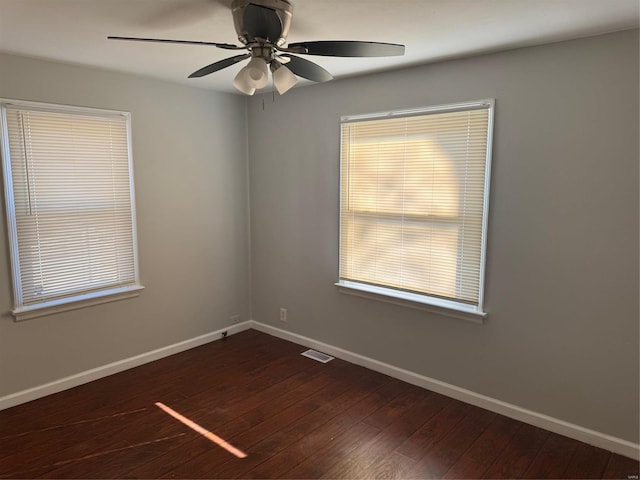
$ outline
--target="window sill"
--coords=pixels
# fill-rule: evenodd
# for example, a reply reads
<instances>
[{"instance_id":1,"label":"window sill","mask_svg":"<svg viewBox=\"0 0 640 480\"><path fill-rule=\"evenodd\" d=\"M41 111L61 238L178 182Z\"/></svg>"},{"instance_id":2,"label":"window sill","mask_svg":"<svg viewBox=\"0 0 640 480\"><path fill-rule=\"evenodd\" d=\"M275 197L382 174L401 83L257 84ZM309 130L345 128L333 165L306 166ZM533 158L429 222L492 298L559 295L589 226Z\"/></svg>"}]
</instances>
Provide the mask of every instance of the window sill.
<instances>
[{"instance_id":1,"label":"window sill","mask_svg":"<svg viewBox=\"0 0 640 480\"><path fill-rule=\"evenodd\" d=\"M337 286L340 293L347 294L421 310L468 321L479 324L483 324L488 314L477 309L476 307L452 301L424 296L407 292L403 292L391 289L342 280L334 285Z\"/></svg>"},{"instance_id":2,"label":"window sill","mask_svg":"<svg viewBox=\"0 0 640 480\"><path fill-rule=\"evenodd\" d=\"M110 289L66 298L53 300L37 304L20 307L12 311L15 321L20 321L54 314L86 307L120 300L130 298L137 297L144 288L141 284L130 286Z\"/></svg>"}]
</instances>

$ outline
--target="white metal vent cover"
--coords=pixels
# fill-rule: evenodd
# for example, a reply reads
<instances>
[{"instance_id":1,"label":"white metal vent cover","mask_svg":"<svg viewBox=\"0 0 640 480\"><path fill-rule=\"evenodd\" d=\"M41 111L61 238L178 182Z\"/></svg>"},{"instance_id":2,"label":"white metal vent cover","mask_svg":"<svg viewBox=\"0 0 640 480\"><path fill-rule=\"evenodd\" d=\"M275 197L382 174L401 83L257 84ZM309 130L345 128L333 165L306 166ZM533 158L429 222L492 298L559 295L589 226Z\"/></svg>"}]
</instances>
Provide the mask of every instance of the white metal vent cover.
<instances>
[{"instance_id":1,"label":"white metal vent cover","mask_svg":"<svg viewBox=\"0 0 640 480\"><path fill-rule=\"evenodd\" d=\"M335 358L329 355L313 350L314 349L310 349L306 351L301 353L301 355L323 363L327 363Z\"/></svg>"}]
</instances>

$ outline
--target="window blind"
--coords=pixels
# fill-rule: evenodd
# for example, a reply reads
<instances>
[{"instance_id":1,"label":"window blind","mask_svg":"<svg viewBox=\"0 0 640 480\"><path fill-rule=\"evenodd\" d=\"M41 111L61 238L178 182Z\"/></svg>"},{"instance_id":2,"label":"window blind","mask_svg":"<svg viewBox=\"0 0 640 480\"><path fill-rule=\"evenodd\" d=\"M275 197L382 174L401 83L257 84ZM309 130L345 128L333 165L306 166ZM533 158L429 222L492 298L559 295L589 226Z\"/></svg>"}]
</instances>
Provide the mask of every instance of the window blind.
<instances>
[{"instance_id":1,"label":"window blind","mask_svg":"<svg viewBox=\"0 0 640 480\"><path fill-rule=\"evenodd\" d=\"M481 301L484 258L484 235L491 103L483 103L467 107L388 115L381 118L347 119L341 123L341 152L340 279L479 306Z\"/></svg>"},{"instance_id":2,"label":"window blind","mask_svg":"<svg viewBox=\"0 0 640 480\"><path fill-rule=\"evenodd\" d=\"M98 114L80 111L59 111L8 105L4 108L10 165L11 188L13 194L10 215L14 216L13 235L18 244L13 246L14 284L17 308L138 283L136 255L132 179L129 153L128 116L115 114Z\"/></svg>"}]
</instances>

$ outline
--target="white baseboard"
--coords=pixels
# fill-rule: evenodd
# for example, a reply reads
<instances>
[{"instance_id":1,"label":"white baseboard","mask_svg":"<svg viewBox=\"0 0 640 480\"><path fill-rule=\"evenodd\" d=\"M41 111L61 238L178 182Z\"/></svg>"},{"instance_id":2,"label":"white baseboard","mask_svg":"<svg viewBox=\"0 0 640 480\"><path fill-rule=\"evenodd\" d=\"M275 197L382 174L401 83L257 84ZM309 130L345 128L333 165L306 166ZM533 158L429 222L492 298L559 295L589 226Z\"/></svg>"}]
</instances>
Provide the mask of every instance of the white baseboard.
<instances>
[{"instance_id":1,"label":"white baseboard","mask_svg":"<svg viewBox=\"0 0 640 480\"><path fill-rule=\"evenodd\" d=\"M636 460L640 459L640 445L536 412L425 376L396 367L310 338L255 321L250 321L251 328L307 347L312 348L344 360L441 394L526 423Z\"/></svg>"},{"instance_id":2,"label":"white baseboard","mask_svg":"<svg viewBox=\"0 0 640 480\"><path fill-rule=\"evenodd\" d=\"M5 396L0 398L0 410L24 403L80 385L184 351L220 339L223 331L231 335L251 328L319 351L441 394L485 409L583 442L636 460L640 459L640 445L523 408L453 385L409 371L297 334L255 321L251 320L211 332L197 337L60 379L46 384Z\"/></svg>"},{"instance_id":3,"label":"white baseboard","mask_svg":"<svg viewBox=\"0 0 640 480\"><path fill-rule=\"evenodd\" d=\"M245 321L184 341L99 367L72 375L52 382L15 393L0 398L0 410L8 408L68 389L132 368L184 351L191 349L222 338L222 332L227 331L228 336L251 328L251 321Z\"/></svg>"}]
</instances>

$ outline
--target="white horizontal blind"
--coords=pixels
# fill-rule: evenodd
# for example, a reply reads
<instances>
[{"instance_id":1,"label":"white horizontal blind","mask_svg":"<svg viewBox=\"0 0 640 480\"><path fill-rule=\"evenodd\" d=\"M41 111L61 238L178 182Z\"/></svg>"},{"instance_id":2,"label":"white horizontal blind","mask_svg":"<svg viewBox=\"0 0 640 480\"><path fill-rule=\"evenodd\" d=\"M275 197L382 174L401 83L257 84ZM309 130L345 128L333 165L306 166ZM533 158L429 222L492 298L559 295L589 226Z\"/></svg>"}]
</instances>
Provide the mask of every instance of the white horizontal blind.
<instances>
[{"instance_id":1,"label":"white horizontal blind","mask_svg":"<svg viewBox=\"0 0 640 480\"><path fill-rule=\"evenodd\" d=\"M414 112L409 116L392 116L370 120L342 121L340 279L379 286L451 300L477 306L480 302L483 262L483 233L490 116L490 104L481 104L468 109L418 113Z\"/></svg>"},{"instance_id":2,"label":"white horizontal blind","mask_svg":"<svg viewBox=\"0 0 640 480\"><path fill-rule=\"evenodd\" d=\"M81 112L41 110L8 105L6 109L6 122L12 183L19 268L14 270L17 307L27 306L86 293L137 284L131 173L128 144L128 116L112 114L104 115Z\"/></svg>"}]
</instances>

